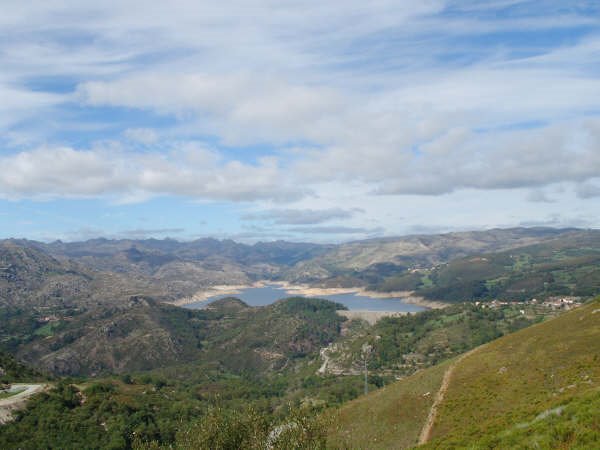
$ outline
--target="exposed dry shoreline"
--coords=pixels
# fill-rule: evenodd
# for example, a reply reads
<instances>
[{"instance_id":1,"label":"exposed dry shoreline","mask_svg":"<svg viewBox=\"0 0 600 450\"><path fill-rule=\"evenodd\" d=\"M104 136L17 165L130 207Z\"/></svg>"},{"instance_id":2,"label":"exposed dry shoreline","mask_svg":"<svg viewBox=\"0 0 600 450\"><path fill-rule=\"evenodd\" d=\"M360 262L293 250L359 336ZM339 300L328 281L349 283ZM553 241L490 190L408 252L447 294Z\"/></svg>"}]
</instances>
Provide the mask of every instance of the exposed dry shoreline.
<instances>
[{"instance_id":1,"label":"exposed dry shoreline","mask_svg":"<svg viewBox=\"0 0 600 450\"><path fill-rule=\"evenodd\" d=\"M382 292L370 291L363 288L325 288L306 285L294 284L284 281L270 281L262 280L251 284L245 285L223 285L213 286L199 291L191 297L182 298L169 303L179 306L205 301L216 296L232 296L238 294L245 289L263 287L269 285L275 285L285 290L287 295L292 296L300 296L313 297L342 294L349 294L362 295L375 298L402 298L404 302L432 309L437 309L447 307L448 303L427 300L422 297L414 295L412 291Z\"/></svg>"}]
</instances>

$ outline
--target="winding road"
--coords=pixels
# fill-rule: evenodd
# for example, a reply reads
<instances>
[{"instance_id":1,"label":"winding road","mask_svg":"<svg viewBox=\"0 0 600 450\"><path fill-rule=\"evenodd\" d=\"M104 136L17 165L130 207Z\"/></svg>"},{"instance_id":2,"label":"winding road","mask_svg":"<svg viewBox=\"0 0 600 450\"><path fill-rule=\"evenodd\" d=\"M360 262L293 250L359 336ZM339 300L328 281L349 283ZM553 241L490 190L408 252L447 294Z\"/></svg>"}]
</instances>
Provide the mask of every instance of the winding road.
<instances>
[{"instance_id":1,"label":"winding road","mask_svg":"<svg viewBox=\"0 0 600 450\"><path fill-rule=\"evenodd\" d=\"M35 394L44 390L48 386L45 384L13 384L8 392L21 391L14 395L0 400L0 424L6 423L12 419L12 411L22 408L30 397Z\"/></svg>"}]
</instances>

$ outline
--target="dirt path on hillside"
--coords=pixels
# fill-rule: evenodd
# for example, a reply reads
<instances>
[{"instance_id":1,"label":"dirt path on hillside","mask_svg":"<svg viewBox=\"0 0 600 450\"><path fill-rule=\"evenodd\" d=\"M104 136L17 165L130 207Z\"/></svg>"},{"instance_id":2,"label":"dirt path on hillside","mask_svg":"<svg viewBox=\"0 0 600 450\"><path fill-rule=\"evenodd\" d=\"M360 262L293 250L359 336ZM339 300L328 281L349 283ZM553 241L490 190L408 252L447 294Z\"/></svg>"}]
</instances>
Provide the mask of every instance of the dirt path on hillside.
<instances>
[{"instance_id":1,"label":"dirt path on hillside","mask_svg":"<svg viewBox=\"0 0 600 450\"><path fill-rule=\"evenodd\" d=\"M462 360L481 348L480 346L465 353L458 358L445 372L439 389L436 395L428 416L426 421L421 431L419 438L418 445L422 445L426 443L430 440L432 430L437 414L439 407L443 400L448 389L455 368Z\"/></svg>"},{"instance_id":2,"label":"dirt path on hillside","mask_svg":"<svg viewBox=\"0 0 600 450\"><path fill-rule=\"evenodd\" d=\"M43 384L13 384L11 390L23 389L24 390L10 397L0 400L0 424L6 423L12 419L12 411L23 407L28 399L33 395L45 389L47 385Z\"/></svg>"}]
</instances>

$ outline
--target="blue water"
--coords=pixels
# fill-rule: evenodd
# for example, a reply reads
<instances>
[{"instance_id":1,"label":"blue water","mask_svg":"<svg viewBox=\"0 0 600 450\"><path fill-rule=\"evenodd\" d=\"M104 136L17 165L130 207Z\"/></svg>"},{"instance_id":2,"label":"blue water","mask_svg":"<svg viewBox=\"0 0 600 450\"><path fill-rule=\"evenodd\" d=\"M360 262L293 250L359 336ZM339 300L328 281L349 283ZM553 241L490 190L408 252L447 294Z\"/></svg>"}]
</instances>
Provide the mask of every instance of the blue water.
<instances>
[{"instance_id":1,"label":"blue water","mask_svg":"<svg viewBox=\"0 0 600 450\"><path fill-rule=\"evenodd\" d=\"M404 302L402 298L375 298L362 295L346 294L337 294L335 295L322 295L314 297L322 298L341 303L351 310L387 311L410 312L422 311L426 308ZM186 307L194 309L199 309L216 300L226 297L235 297L240 299L251 306L263 306L271 304L280 299L292 296L279 286L271 285L261 287L244 289L239 294L231 295L219 295L200 302L188 304Z\"/></svg>"}]
</instances>

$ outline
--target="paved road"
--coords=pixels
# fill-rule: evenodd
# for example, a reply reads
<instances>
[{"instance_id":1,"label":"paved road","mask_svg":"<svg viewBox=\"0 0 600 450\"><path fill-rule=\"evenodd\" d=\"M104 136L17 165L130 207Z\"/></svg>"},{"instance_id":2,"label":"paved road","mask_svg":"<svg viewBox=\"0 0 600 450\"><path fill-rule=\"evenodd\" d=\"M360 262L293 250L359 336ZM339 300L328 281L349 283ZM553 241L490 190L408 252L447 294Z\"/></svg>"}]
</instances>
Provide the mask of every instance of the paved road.
<instances>
[{"instance_id":1,"label":"paved road","mask_svg":"<svg viewBox=\"0 0 600 450\"><path fill-rule=\"evenodd\" d=\"M0 400L0 424L4 423L11 420L12 416L11 412L24 406L27 400L33 395L43 390L48 386L45 384L13 384L9 392L19 391L23 389L23 391L10 397Z\"/></svg>"}]
</instances>

